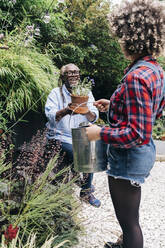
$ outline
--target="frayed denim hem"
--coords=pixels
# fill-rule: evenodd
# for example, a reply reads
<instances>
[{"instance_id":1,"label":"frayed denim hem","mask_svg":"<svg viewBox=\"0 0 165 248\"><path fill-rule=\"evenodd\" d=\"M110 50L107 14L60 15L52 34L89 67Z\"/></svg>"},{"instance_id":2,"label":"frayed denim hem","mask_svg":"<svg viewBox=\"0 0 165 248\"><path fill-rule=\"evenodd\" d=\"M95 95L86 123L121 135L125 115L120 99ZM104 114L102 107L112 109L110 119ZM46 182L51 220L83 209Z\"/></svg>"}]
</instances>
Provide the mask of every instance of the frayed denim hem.
<instances>
[{"instance_id":1,"label":"frayed denim hem","mask_svg":"<svg viewBox=\"0 0 165 248\"><path fill-rule=\"evenodd\" d=\"M141 183L142 184L146 181L144 179L139 182L139 180L127 178L128 177L118 176L111 174L108 170L106 173L107 175L112 177L116 179L122 179L130 181L131 185L137 187L141 187Z\"/></svg>"}]
</instances>

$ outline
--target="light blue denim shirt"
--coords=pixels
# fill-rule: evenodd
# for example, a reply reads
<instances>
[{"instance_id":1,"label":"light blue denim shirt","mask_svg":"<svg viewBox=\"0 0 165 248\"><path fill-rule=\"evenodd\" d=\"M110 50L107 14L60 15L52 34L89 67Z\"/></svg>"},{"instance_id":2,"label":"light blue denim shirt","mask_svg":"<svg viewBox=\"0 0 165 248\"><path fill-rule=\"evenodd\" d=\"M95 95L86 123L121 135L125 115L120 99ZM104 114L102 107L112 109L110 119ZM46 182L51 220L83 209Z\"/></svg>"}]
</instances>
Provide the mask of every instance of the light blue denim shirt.
<instances>
[{"instance_id":1,"label":"light blue denim shirt","mask_svg":"<svg viewBox=\"0 0 165 248\"><path fill-rule=\"evenodd\" d=\"M77 128L81 122L88 122L88 120L85 115L78 114L72 115L67 115L63 117L60 121L56 121L56 112L68 106L69 103L71 103L71 98L70 94L65 85L63 85L62 90L64 98L64 102L61 95L60 88L58 87L53 89L49 95L45 106L45 113L48 120L47 124L46 125L48 129L47 138L50 139L57 139L61 141L62 142L64 142L72 144L72 141L71 128ZM87 105L90 111L96 114L96 118L94 122L98 119L99 114L97 108L92 104L95 100L91 92L90 91L88 95L89 97Z\"/></svg>"}]
</instances>

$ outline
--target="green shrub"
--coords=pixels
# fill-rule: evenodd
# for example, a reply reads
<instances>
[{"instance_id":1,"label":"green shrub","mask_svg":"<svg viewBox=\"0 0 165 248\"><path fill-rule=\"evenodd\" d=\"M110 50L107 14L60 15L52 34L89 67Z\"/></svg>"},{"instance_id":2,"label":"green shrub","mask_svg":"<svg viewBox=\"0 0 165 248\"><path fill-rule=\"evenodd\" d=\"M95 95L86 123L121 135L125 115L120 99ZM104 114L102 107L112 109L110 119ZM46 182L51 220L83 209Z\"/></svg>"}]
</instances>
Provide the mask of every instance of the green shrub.
<instances>
[{"instance_id":1,"label":"green shrub","mask_svg":"<svg viewBox=\"0 0 165 248\"><path fill-rule=\"evenodd\" d=\"M38 47L46 47L48 43L53 42L60 42L61 39L66 38L68 32L65 27L65 22L67 17L62 13L60 9L60 5L57 0L51 1L53 0L16 0L14 4L13 1L8 1L4 0L0 2L0 32L4 33L6 30L10 32L14 30L18 27L22 26L26 32L29 26L33 26L34 30L38 27L41 32L42 33L35 36L38 38ZM48 16L47 22L46 20L45 16ZM33 34L30 35L35 35L35 31Z\"/></svg>"},{"instance_id":2,"label":"green shrub","mask_svg":"<svg viewBox=\"0 0 165 248\"><path fill-rule=\"evenodd\" d=\"M51 184L52 180L56 180L57 177L65 172L67 168L60 171L52 177L51 172L56 163L57 156L49 162L45 171L39 176L36 179L32 184L29 180L29 175L23 168L21 172L25 173L25 181L3 178L1 173L0 188L0 214L1 232L1 236L11 223L14 228L19 227L19 237L23 244L27 243L29 236L32 232L36 234L36 243L37 247L41 247L47 239L49 237L56 237L52 244L57 245L64 241L63 247L71 247L77 243L77 234L80 229L76 216L78 209L78 205L72 194L73 181L63 184L62 182L55 185ZM11 242L6 237L6 241ZM4 167L2 167L2 171L4 172ZM65 241L69 239L69 243Z\"/></svg>"},{"instance_id":3,"label":"green shrub","mask_svg":"<svg viewBox=\"0 0 165 248\"><path fill-rule=\"evenodd\" d=\"M160 56L158 59L158 61L164 70L165 70L165 57L164 56Z\"/></svg>"},{"instance_id":4,"label":"green shrub","mask_svg":"<svg viewBox=\"0 0 165 248\"><path fill-rule=\"evenodd\" d=\"M153 128L153 138L156 139L160 140L163 135L165 135L165 116L161 117L160 119L156 120L155 124Z\"/></svg>"},{"instance_id":5,"label":"green shrub","mask_svg":"<svg viewBox=\"0 0 165 248\"><path fill-rule=\"evenodd\" d=\"M3 111L5 115L11 119L15 119L16 113L31 109L36 110L40 105L43 107L45 103L47 96L51 90L53 88L57 86L57 80L58 70L53 64L52 60L47 56L49 55L39 53L34 47L30 48L23 47L23 42L19 40L20 37L15 36L14 39L18 39L15 45L12 39L9 39L9 50L0 50L1 61L0 62L0 106Z\"/></svg>"},{"instance_id":6,"label":"green shrub","mask_svg":"<svg viewBox=\"0 0 165 248\"><path fill-rule=\"evenodd\" d=\"M68 38L58 43L51 43L51 48L55 55L54 60L57 66L60 67L64 64L72 62L77 64L80 68L82 76L89 76L95 79L95 86L93 90L96 99L103 97L105 98L109 98L113 92L120 80L123 74L123 71L126 66L128 62L125 60L118 43L114 38L112 38L110 33L107 18L107 14L109 13L110 7L109 3L106 1L96 0L92 1L88 0L82 1L84 0L66 0L67 9L65 5L61 6L61 11L63 11L68 18L65 23L66 23L66 27L70 34ZM60 56L56 56L57 53Z\"/></svg>"},{"instance_id":7,"label":"green shrub","mask_svg":"<svg viewBox=\"0 0 165 248\"><path fill-rule=\"evenodd\" d=\"M58 1L42 0L43 1L33 0L18 0L12 9L8 7L3 7L4 16L8 19L15 18L5 24L8 31L14 30L16 26L25 30L29 24L34 28L39 27L41 35L35 36L35 31L30 35L36 38L36 45L44 52L46 51L53 56L53 59L58 68L67 63L75 63L80 67L82 76L89 76L94 78L96 84L93 92L97 100L100 97L109 98L119 82L123 74L123 70L126 66L128 62L125 60L118 43L115 39L111 37L109 30L107 18L110 8L108 1L96 0L67 0L63 3L58 3ZM49 21L45 24L44 17L46 13L49 17ZM10 14L5 15L6 11Z\"/></svg>"}]
</instances>

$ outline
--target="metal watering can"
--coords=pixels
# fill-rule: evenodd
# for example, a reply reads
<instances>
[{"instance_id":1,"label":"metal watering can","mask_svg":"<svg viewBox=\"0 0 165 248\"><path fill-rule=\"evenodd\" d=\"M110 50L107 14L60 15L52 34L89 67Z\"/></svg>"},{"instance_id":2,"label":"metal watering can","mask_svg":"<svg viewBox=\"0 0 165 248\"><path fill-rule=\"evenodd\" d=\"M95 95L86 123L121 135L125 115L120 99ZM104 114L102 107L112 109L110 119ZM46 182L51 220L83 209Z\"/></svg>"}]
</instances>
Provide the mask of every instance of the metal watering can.
<instances>
[{"instance_id":1,"label":"metal watering can","mask_svg":"<svg viewBox=\"0 0 165 248\"><path fill-rule=\"evenodd\" d=\"M107 170L107 166L108 162L107 157L107 144L106 144L101 140L93 141L89 141L86 134L86 127L89 127L88 123L82 123L76 128L71 128L72 134L73 157L74 166L74 170L78 172L88 173L92 173L99 172ZM81 104L76 107L78 108ZM70 119L72 115L73 114L71 114ZM74 109L73 112L74 114Z\"/></svg>"}]
</instances>

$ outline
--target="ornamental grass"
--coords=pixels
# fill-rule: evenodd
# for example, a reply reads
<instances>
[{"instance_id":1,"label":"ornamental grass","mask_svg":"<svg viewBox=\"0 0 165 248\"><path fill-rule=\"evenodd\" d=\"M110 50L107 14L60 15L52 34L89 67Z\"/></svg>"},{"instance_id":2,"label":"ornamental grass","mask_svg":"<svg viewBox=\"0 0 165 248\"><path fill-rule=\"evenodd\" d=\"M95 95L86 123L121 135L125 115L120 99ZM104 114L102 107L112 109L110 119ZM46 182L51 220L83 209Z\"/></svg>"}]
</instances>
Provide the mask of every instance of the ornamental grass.
<instances>
[{"instance_id":1,"label":"ornamental grass","mask_svg":"<svg viewBox=\"0 0 165 248\"><path fill-rule=\"evenodd\" d=\"M37 133L28 144L24 144L15 163L12 162L11 157L5 157L7 163L3 164L3 159L0 164L0 223L1 229L0 234L4 236L7 247L23 247L28 241L31 234L35 234L35 243L36 247L42 247L48 238L52 237L56 238L52 242L52 246L59 247L58 245L62 243L62 247L71 247L78 242L77 238L80 227L78 223L77 214L79 210L79 205L73 195L73 181L67 180L69 168L60 169L59 164L62 159L59 152L60 147L54 146L53 145L46 151L46 146L45 131ZM15 239L18 231L18 237L21 241L20 245L13 243L17 246L11 246ZM2 147L1 151L5 151L4 147Z\"/></svg>"},{"instance_id":2,"label":"ornamental grass","mask_svg":"<svg viewBox=\"0 0 165 248\"><path fill-rule=\"evenodd\" d=\"M2 236L2 240L0 246L2 248L37 248L36 243L36 234L30 234L28 238L26 243L24 245L21 240L18 236L18 234L15 239L14 238L10 244L7 244L4 236ZM64 247L65 244L71 242L68 240L66 240L62 242L57 245L54 246L53 243L55 239L56 238L51 237L47 239L41 247L42 248L57 248Z\"/></svg>"},{"instance_id":3,"label":"ornamental grass","mask_svg":"<svg viewBox=\"0 0 165 248\"><path fill-rule=\"evenodd\" d=\"M37 110L39 105L40 106L44 107L45 101L46 103L47 96L52 89L57 86L57 79L58 69L54 66L52 61L48 55L42 54L36 49L35 45L29 48L24 46L22 35L18 35L13 37L11 36L7 37L9 48L8 50L0 50L0 58L1 56L0 65L0 106L4 113L0 115L0 121L2 118L4 125L5 123L2 117L7 117L10 119L16 119L16 113L21 113L26 110L31 110L29 109Z\"/></svg>"}]
</instances>

